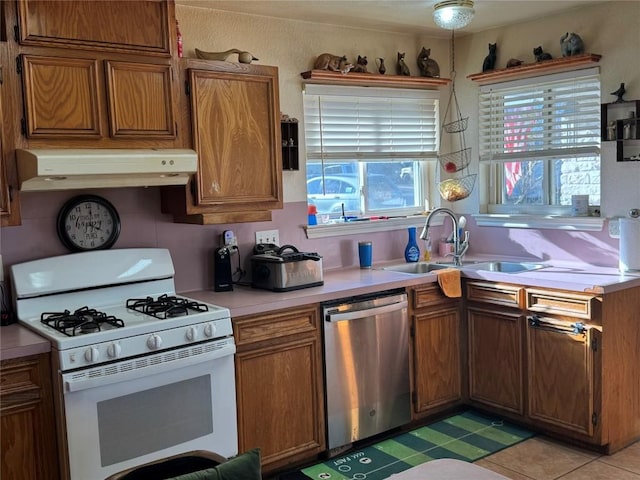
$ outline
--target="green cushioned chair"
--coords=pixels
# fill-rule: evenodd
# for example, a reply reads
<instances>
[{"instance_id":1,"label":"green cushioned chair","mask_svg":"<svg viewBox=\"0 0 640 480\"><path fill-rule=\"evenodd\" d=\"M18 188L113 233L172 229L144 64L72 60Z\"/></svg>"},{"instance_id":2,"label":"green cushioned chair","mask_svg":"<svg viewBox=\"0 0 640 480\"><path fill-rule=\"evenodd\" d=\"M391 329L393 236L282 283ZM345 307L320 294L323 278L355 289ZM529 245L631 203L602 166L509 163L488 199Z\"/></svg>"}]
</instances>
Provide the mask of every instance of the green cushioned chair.
<instances>
[{"instance_id":1,"label":"green cushioned chair","mask_svg":"<svg viewBox=\"0 0 640 480\"><path fill-rule=\"evenodd\" d=\"M221 456L211 452L203 451L192 451L148 463L110 476L105 480L241 480L261 480L260 449L254 449L228 460Z\"/></svg>"}]
</instances>

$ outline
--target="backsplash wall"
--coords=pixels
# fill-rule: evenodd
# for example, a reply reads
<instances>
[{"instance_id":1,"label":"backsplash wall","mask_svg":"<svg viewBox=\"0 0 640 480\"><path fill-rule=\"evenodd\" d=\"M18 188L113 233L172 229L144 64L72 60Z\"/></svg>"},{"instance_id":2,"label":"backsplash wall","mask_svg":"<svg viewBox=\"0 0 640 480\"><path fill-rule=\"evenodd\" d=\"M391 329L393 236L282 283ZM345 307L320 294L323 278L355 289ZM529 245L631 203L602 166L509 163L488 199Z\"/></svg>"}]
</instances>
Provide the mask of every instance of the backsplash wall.
<instances>
[{"instance_id":1,"label":"backsplash wall","mask_svg":"<svg viewBox=\"0 0 640 480\"><path fill-rule=\"evenodd\" d=\"M58 239L56 231L57 213L67 199L86 192L101 195L113 203L121 216L122 230L114 248L155 247L169 249L175 265L177 290L182 292L213 288L213 250L220 245L222 232L230 228L238 237L240 253L245 269L254 243L256 230L279 229L281 245L292 244L302 251L313 251L322 254L324 267L330 269L357 265L357 242L364 239L372 240L374 245L374 263L402 258L407 239L406 228L395 231L307 240L303 227L307 219L305 202L286 203L283 210L274 210L272 222L206 226L173 223L172 217L160 211L160 188L152 187L59 192L23 193L21 197L23 222L21 226L1 228L0 233L0 245L5 270L12 264L45 257L68 254ZM544 260L583 261L592 265L618 267L618 240L610 238L606 230L599 232L586 232L478 227L471 216L467 216L470 235L470 254L476 253L528 257ZM433 228L432 239L449 234L451 224L445 219L445 226ZM237 266L237 257L233 258L233 268Z\"/></svg>"}]
</instances>

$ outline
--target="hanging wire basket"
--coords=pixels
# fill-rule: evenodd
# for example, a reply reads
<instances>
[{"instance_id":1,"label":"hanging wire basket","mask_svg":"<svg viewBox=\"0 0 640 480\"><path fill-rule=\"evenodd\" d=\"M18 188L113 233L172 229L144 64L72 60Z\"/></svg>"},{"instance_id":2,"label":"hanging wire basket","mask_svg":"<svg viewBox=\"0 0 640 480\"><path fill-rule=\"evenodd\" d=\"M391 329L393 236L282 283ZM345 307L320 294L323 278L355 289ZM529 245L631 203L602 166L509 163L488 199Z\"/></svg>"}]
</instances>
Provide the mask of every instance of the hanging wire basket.
<instances>
[{"instance_id":1,"label":"hanging wire basket","mask_svg":"<svg viewBox=\"0 0 640 480\"><path fill-rule=\"evenodd\" d=\"M446 154L438 155L438 159L442 168L448 173L454 173L463 169L469 165L471 158L471 148L464 148L464 149Z\"/></svg>"},{"instance_id":2,"label":"hanging wire basket","mask_svg":"<svg viewBox=\"0 0 640 480\"><path fill-rule=\"evenodd\" d=\"M468 197L472 192L475 185L477 174L471 174L464 177L449 179L439 183L439 191L441 196L444 200L452 202L461 200Z\"/></svg>"},{"instance_id":3,"label":"hanging wire basket","mask_svg":"<svg viewBox=\"0 0 640 480\"><path fill-rule=\"evenodd\" d=\"M462 132L466 130L468 125L468 117L459 118L459 119L442 125L443 130L447 133L451 134L452 133L457 133ZM456 103L457 105L457 100Z\"/></svg>"}]
</instances>

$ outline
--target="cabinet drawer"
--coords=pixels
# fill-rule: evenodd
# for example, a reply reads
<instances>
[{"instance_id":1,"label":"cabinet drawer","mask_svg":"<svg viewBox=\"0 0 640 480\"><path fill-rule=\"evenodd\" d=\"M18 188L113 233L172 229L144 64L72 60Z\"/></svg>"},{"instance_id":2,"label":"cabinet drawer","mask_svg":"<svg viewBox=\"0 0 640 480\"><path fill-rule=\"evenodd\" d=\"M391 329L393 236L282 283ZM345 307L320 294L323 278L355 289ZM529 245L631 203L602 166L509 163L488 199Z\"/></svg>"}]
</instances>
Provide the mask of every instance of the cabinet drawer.
<instances>
[{"instance_id":1,"label":"cabinet drawer","mask_svg":"<svg viewBox=\"0 0 640 480\"><path fill-rule=\"evenodd\" d=\"M437 283L433 283L418 287L411 290L411 305L414 310L437 304L440 304L444 302L449 302L456 299L448 298L442 291Z\"/></svg>"},{"instance_id":2,"label":"cabinet drawer","mask_svg":"<svg viewBox=\"0 0 640 480\"><path fill-rule=\"evenodd\" d=\"M526 289L526 309L533 312L538 312L548 314L564 315L591 320L597 320L600 316L601 299L595 295L587 294L579 294L571 292L552 291L532 289Z\"/></svg>"},{"instance_id":3,"label":"cabinet drawer","mask_svg":"<svg viewBox=\"0 0 640 480\"><path fill-rule=\"evenodd\" d=\"M296 334L315 334L318 330L319 307L315 305L312 307L307 307L251 316L241 317L233 320L233 326L236 343L239 346L285 337Z\"/></svg>"},{"instance_id":4,"label":"cabinet drawer","mask_svg":"<svg viewBox=\"0 0 640 480\"><path fill-rule=\"evenodd\" d=\"M28 404L41 400L41 374L39 361L39 357L27 357L13 360L7 360L2 362L2 366L0 374L0 397L1 409L3 412L16 406Z\"/></svg>"},{"instance_id":5,"label":"cabinet drawer","mask_svg":"<svg viewBox=\"0 0 640 480\"><path fill-rule=\"evenodd\" d=\"M522 297L524 288L514 285L479 282L466 282L466 298L471 301L487 303L505 306L515 308L520 308L522 301Z\"/></svg>"}]
</instances>

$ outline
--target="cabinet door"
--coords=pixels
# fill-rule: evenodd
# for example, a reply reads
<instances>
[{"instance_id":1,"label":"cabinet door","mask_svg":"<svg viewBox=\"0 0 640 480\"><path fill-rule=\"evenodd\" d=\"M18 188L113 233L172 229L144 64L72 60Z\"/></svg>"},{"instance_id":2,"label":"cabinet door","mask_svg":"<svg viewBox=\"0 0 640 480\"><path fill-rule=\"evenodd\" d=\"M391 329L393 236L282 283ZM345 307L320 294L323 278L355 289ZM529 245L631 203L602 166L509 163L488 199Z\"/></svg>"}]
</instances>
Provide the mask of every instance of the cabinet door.
<instances>
[{"instance_id":1,"label":"cabinet door","mask_svg":"<svg viewBox=\"0 0 640 480\"><path fill-rule=\"evenodd\" d=\"M55 480L59 478L53 405L50 375L49 359L48 354L2 361L0 384L1 445L2 458L0 462L0 477L4 479L32 479Z\"/></svg>"},{"instance_id":2,"label":"cabinet door","mask_svg":"<svg viewBox=\"0 0 640 480\"><path fill-rule=\"evenodd\" d=\"M282 207L281 158L277 70L270 68L270 74L235 73L195 69L190 70L192 124L194 143L199 159L195 204L209 208L210 212L268 210Z\"/></svg>"},{"instance_id":3,"label":"cabinet door","mask_svg":"<svg viewBox=\"0 0 640 480\"><path fill-rule=\"evenodd\" d=\"M256 447L261 447L263 469L267 471L285 463L293 458L310 458L324 449L324 420L319 371L320 343L317 337L307 337L236 353L236 376L238 403L239 448L241 452Z\"/></svg>"},{"instance_id":4,"label":"cabinet door","mask_svg":"<svg viewBox=\"0 0 640 480\"><path fill-rule=\"evenodd\" d=\"M172 3L164 0L140 1L108 1L84 0L80 1L58 0L22 0L18 2L19 26L19 42L24 45L68 47L90 49L100 49L166 56L170 55L170 37L169 18L172 14Z\"/></svg>"},{"instance_id":5,"label":"cabinet door","mask_svg":"<svg viewBox=\"0 0 640 480\"><path fill-rule=\"evenodd\" d=\"M236 378L238 413L239 447L241 452L256 447L261 447L263 472L297 461L310 460L325 449L325 423L321 344L319 329L319 309L317 304L298 308L233 319L234 333L237 343L236 364Z\"/></svg>"},{"instance_id":6,"label":"cabinet door","mask_svg":"<svg viewBox=\"0 0 640 480\"><path fill-rule=\"evenodd\" d=\"M106 76L110 131L113 138L134 138L139 137L165 139L172 139L176 137L171 81L171 69L169 65L110 61L106 61Z\"/></svg>"},{"instance_id":7,"label":"cabinet door","mask_svg":"<svg viewBox=\"0 0 640 480\"><path fill-rule=\"evenodd\" d=\"M30 55L22 55L24 100L26 120L26 134L28 138L100 138L102 132L100 124L101 111L98 62L93 59L49 57Z\"/></svg>"},{"instance_id":8,"label":"cabinet door","mask_svg":"<svg viewBox=\"0 0 640 480\"><path fill-rule=\"evenodd\" d=\"M462 398L460 327L461 320L458 305L453 305L435 307L423 310L413 316L414 336L414 349L413 353L414 367L414 408L417 413L424 412L435 407L456 402Z\"/></svg>"},{"instance_id":9,"label":"cabinet door","mask_svg":"<svg viewBox=\"0 0 640 480\"><path fill-rule=\"evenodd\" d=\"M523 363L523 329L524 315L516 311L485 309L468 307L469 377L469 396L472 401L499 408L520 415L524 414L523 390L524 386Z\"/></svg>"},{"instance_id":10,"label":"cabinet door","mask_svg":"<svg viewBox=\"0 0 640 480\"><path fill-rule=\"evenodd\" d=\"M542 422L591 437L594 433L594 426L598 424L598 415L600 410L599 393L600 350L601 334L599 330L578 322L574 323L547 317L531 316L528 321L527 334L529 377L529 415L533 420Z\"/></svg>"}]
</instances>

